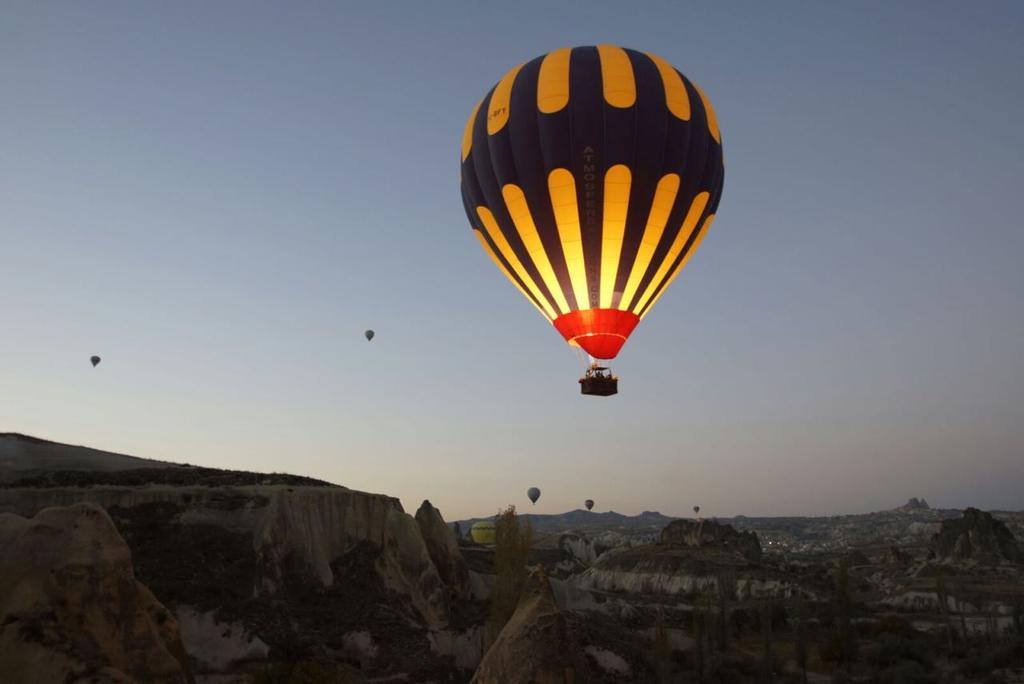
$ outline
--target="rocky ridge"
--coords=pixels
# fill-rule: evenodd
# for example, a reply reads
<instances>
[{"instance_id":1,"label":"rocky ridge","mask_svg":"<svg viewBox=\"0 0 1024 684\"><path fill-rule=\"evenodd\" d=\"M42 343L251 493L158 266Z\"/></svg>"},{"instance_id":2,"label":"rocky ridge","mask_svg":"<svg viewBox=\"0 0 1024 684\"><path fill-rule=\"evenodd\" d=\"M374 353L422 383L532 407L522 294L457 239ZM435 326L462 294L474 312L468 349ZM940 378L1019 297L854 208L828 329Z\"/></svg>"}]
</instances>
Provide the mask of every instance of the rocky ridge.
<instances>
[{"instance_id":1,"label":"rocky ridge","mask_svg":"<svg viewBox=\"0 0 1024 684\"><path fill-rule=\"evenodd\" d=\"M471 576L452 535L437 510L426 501L415 518L404 511L398 499L319 483L310 479L206 469L150 467L140 458L129 471L62 470L59 457L50 472L32 468L29 477L0 486L0 511L27 517L54 506L94 505L105 511L130 547L129 566L175 616L197 676L231 676L254 672L272 663L331 662L374 676L439 677L458 668L473 668L481 655L480 637L474 625L487 613L473 597Z\"/></svg>"},{"instance_id":2,"label":"rocky ridge","mask_svg":"<svg viewBox=\"0 0 1024 684\"><path fill-rule=\"evenodd\" d=\"M712 548L733 552L750 562L755 563L761 560L762 549L756 534L748 531L739 532L731 525L713 521L694 521L682 519L671 522L662 530L660 541L662 545L697 548Z\"/></svg>"}]
</instances>

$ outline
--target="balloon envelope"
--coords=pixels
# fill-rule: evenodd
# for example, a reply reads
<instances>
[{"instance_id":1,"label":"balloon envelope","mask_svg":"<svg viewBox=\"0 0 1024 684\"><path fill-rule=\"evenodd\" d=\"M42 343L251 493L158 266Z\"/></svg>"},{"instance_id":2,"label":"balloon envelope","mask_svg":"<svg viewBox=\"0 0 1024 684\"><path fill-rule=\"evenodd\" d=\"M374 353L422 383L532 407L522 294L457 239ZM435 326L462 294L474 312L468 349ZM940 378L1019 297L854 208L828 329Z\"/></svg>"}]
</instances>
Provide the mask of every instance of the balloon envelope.
<instances>
[{"instance_id":1,"label":"balloon envelope","mask_svg":"<svg viewBox=\"0 0 1024 684\"><path fill-rule=\"evenodd\" d=\"M693 505L693 510L695 513L695 514L699 513L700 507L699 505L695 505L694 507Z\"/></svg>"},{"instance_id":2,"label":"balloon envelope","mask_svg":"<svg viewBox=\"0 0 1024 684\"><path fill-rule=\"evenodd\" d=\"M613 359L633 330L691 258L707 232L717 211L724 175L721 137L713 109L701 90L661 57L610 45L558 49L511 69L482 99L467 121L461 148L461 190L464 208L475 236L494 263L570 344L575 344L596 359Z\"/></svg>"},{"instance_id":3,"label":"balloon envelope","mask_svg":"<svg viewBox=\"0 0 1024 684\"><path fill-rule=\"evenodd\" d=\"M527 492L527 496L531 501L534 505L539 498L541 494L540 489L536 487L530 487Z\"/></svg>"},{"instance_id":4,"label":"balloon envelope","mask_svg":"<svg viewBox=\"0 0 1024 684\"><path fill-rule=\"evenodd\" d=\"M470 536L472 540L478 544L487 545L494 545L495 541L495 524L490 521L479 521L472 526L470 530Z\"/></svg>"},{"instance_id":5,"label":"balloon envelope","mask_svg":"<svg viewBox=\"0 0 1024 684\"><path fill-rule=\"evenodd\" d=\"M101 359L99 356L90 356L90 361L93 367L95 367L100 363Z\"/></svg>"},{"instance_id":6,"label":"balloon envelope","mask_svg":"<svg viewBox=\"0 0 1024 684\"><path fill-rule=\"evenodd\" d=\"M588 499L585 501L585 505L588 511L592 510L594 506L594 502L592 499Z\"/></svg>"},{"instance_id":7,"label":"balloon envelope","mask_svg":"<svg viewBox=\"0 0 1024 684\"><path fill-rule=\"evenodd\" d=\"M373 339L376 333L372 330L366 330L364 334L367 340L369 341Z\"/></svg>"}]
</instances>

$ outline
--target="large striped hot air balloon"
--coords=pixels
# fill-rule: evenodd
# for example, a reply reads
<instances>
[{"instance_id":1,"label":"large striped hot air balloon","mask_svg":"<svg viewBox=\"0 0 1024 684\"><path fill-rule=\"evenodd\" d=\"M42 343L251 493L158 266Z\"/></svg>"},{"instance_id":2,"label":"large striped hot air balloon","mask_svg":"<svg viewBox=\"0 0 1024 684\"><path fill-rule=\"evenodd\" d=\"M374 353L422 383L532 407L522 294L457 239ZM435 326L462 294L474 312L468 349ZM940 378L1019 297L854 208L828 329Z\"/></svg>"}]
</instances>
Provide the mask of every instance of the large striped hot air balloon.
<instances>
[{"instance_id":1,"label":"large striped hot air balloon","mask_svg":"<svg viewBox=\"0 0 1024 684\"><path fill-rule=\"evenodd\" d=\"M477 239L499 268L569 343L580 347L595 359L614 359L629 336L689 260L712 224L723 184L722 142L713 110L701 90L661 57L610 45L556 50L509 70L475 108L469 118L462 141L461 190L465 209Z\"/></svg>"}]
</instances>

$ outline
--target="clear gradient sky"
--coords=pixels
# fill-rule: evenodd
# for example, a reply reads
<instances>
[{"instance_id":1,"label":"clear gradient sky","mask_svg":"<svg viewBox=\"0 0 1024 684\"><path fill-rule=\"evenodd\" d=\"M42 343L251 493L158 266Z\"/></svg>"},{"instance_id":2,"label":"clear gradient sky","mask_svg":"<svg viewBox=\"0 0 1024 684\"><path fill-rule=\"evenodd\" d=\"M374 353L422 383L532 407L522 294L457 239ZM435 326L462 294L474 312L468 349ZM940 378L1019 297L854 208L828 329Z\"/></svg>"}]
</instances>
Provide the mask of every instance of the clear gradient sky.
<instances>
[{"instance_id":1,"label":"clear gradient sky","mask_svg":"<svg viewBox=\"0 0 1024 684\"><path fill-rule=\"evenodd\" d=\"M524 490L536 483L544 492L535 512L562 512L594 497L598 510L684 514L697 502L709 514L816 514L881 510L922 495L933 505L1024 509L1024 3L650 3L456 2L262 3L0 2L0 428L142 456L221 467L298 473L400 497L408 511L428 497L449 519L491 513L503 503L529 507ZM715 226L683 274L633 336L615 364L622 392L609 400L578 395L578 358L492 265L470 233L459 198L458 153L468 111L509 67L555 48L609 42L661 54L704 88L719 116L728 166Z\"/></svg>"}]
</instances>

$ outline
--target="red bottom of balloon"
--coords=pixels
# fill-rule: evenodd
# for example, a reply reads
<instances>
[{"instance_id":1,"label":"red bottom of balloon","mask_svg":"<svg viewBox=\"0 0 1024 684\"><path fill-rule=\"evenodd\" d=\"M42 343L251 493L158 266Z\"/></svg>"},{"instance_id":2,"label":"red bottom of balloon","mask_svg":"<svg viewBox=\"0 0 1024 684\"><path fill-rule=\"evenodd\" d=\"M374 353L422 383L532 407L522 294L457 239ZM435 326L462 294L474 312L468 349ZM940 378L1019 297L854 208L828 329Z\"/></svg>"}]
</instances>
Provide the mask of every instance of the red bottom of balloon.
<instances>
[{"instance_id":1,"label":"red bottom of balloon","mask_svg":"<svg viewBox=\"0 0 1024 684\"><path fill-rule=\"evenodd\" d=\"M639 321L639 317L632 312L615 309L590 309L571 312L560 316L553 321L554 326L570 344L575 343L591 356L598 359L611 359L615 357Z\"/></svg>"}]
</instances>

